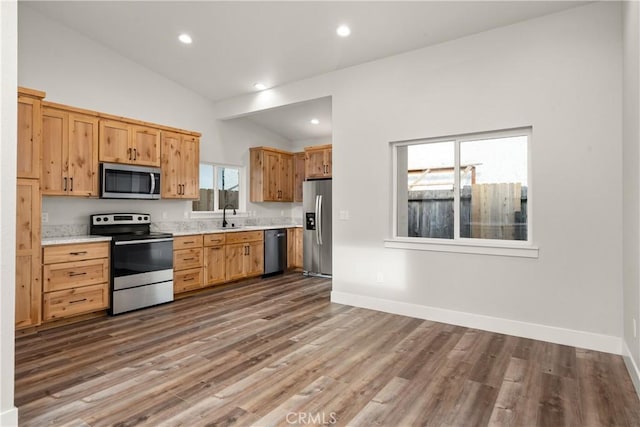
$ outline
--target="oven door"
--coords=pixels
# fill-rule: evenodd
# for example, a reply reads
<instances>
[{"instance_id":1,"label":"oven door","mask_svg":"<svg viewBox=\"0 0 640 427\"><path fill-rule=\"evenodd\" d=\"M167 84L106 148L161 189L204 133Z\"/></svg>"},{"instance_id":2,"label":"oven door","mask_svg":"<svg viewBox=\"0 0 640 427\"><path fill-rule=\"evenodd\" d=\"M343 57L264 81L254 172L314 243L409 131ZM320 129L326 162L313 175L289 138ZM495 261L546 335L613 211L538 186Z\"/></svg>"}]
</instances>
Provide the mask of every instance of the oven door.
<instances>
[{"instance_id":1,"label":"oven door","mask_svg":"<svg viewBox=\"0 0 640 427\"><path fill-rule=\"evenodd\" d=\"M162 282L173 280L173 238L169 238L134 240L115 241L113 244L112 259L113 291Z\"/></svg>"}]
</instances>

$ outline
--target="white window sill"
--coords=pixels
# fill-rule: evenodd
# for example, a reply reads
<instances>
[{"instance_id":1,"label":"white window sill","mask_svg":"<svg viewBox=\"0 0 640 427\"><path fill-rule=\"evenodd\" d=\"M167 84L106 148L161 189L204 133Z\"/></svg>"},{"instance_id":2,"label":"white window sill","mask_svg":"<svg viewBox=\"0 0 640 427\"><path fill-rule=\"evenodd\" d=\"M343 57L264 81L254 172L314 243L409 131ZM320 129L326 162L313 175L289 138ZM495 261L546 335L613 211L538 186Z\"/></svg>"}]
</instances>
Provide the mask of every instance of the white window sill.
<instances>
[{"instance_id":1,"label":"white window sill","mask_svg":"<svg viewBox=\"0 0 640 427\"><path fill-rule=\"evenodd\" d=\"M459 240L448 240L417 238L405 238L400 237L391 239L385 239L383 247L387 248L417 250L443 252L489 255L514 257L535 258L539 258L539 248L526 243L512 242L475 241Z\"/></svg>"}]
</instances>

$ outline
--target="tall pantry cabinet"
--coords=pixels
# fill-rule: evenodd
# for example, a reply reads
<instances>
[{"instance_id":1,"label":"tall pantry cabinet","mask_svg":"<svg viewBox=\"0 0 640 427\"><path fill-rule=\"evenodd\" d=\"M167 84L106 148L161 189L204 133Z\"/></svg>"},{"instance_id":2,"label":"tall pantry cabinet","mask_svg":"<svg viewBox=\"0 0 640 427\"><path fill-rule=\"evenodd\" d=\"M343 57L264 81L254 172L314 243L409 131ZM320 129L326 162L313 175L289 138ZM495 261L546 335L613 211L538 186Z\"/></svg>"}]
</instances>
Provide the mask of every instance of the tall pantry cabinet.
<instances>
[{"instance_id":1,"label":"tall pantry cabinet","mask_svg":"<svg viewBox=\"0 0 640 427\"><path fill-rule=\"evenodd\" d=\"M42 296L41 277L41 228L40 163L41 147L42 99L46 96L44 92L18 87L17 159L16 218L16 265L15 288L15 323L17 329L38 325L41 321L41 300Z\"/></svg>"}]
</instances>

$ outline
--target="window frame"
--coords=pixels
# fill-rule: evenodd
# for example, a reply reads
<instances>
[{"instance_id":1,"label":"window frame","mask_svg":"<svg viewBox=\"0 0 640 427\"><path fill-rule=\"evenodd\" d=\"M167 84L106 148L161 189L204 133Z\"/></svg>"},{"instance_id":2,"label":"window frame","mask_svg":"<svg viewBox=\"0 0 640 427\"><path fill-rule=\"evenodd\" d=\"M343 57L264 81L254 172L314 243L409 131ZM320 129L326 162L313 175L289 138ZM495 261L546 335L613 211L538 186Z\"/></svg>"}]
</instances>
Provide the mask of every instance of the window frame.
<instances>
[{"instance_id":1,"label":"window frame","mask_svg":"<svg viewBox=\"0 0 640 427\"><path fill-rule=\"evenodd\" d=\"M200 171L200 165L205 164L213 167L214 206L214 211L197 211L193 210L193 203L191 206L191 218L206 218L221 217L223 213L223 209L218 209L217 207L219 203L217 187L218 181L218 168L229 168L238 169L239 177L239 194L238 196L239 206L235 213L239 216L247 216L247 200L246 193L247 189L246 184L246 167L242 165L238 165L212 162L200 161L198 174ZM200 191L201 187L199 187L198 192Z\"/></svg>"},{"instance_id":2,"label":"window frame","mask_svg":"<svg viewBox=\"0 0 640 427\"><path fill-rule=\"evenodd\" d=\"M388 248L420 250L508 256L532 258L539 258L539 248L534 245L533 222L532 161L532 125L509 129L416 139L390 142L391 158L392 208L390 238L385 239L384 246ZM465 142L492 139L513 137L527 135L527 241L472 238L460 236L460 145ZM397 148L428 143L450 142L454 141L454 235L453 239L418 237L398 236L398 157Z\"/></svg>"}]
</instances>

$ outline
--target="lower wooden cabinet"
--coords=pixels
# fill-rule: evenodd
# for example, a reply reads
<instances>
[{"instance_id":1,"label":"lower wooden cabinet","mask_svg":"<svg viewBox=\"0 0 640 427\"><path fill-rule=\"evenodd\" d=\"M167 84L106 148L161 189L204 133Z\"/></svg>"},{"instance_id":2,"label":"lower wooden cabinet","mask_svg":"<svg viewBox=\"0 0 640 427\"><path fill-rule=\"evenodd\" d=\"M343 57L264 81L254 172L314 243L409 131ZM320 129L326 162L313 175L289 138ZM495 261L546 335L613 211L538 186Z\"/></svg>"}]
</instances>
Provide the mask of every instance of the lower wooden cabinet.
<instances>
[{"instance_id":1,"label":"lower wooden cabinet","mask_svg":"<svg viewBox=\"0 0 640 427\"><path fill-rule=\"evenodd\" d=\"M15 285L15 323L16 329L37 326L41 321L41 305L42 295L41 272L41 236L40 229L41 225L40 212L41 203L39 181L35 179L28 179L18 178L16 192L16 244Z\"/></svg>"},{"instance_id":2,"label":"lower wooden cabinet","mask_svg":"<svg viewBox=\"0 0 640 427\"><path fill-rule=\"evenodd\" d=\"M205 265L204 270L205 281L206 287L223 283L226 281L225 250L226 235L223 233L217 233L215 234L208 234L204 236Z\"/></svg>"},{"instance_id":3,"label":"lower wooden cabinet","mask_svg":"<svg viewBox=\"0 0 640 427\"><path fill-rule=\"evenodd\" d=\"M302 246L303 238L303 227L297 227L293 228L287 228L287 269L303 268L303 250Z\"/></svg>"},{"instance_id":4,"label":"lower wooden cabinet","mask_svg":"<svg viewBox=\"0 0 640 427\"><path fill-rule=\"evenodd\" d=\"M226 280L231 281L263 274L264 270L264 231L247 231L241 232L227 233L226 240L225 256L226 262Z\"/></svg>"},{"instance_id":5,"label":"lower wooden cabinet","mask_svg":"<svg viewBox=\"0 0 640 427\"><path fill-rule=\"evenodd\" d=\"M203 287L203 235L189 235L174 238L174 257L173 261L174 269L174 294L196 290Z\"/></svg>"},{"instance_id":6,"label":"lower wooden cabinet","mask_svg":"<svg viewBox=\"0 0 640 427\"><path fill-rule=\"evenodd\" d=\"M43 321L51 321L91 312L103 310L109 307L109 254L110 246L107 242L47 246L43 248L43 266L42 270L43 284Z\"/></svg>"}]
</instances>

